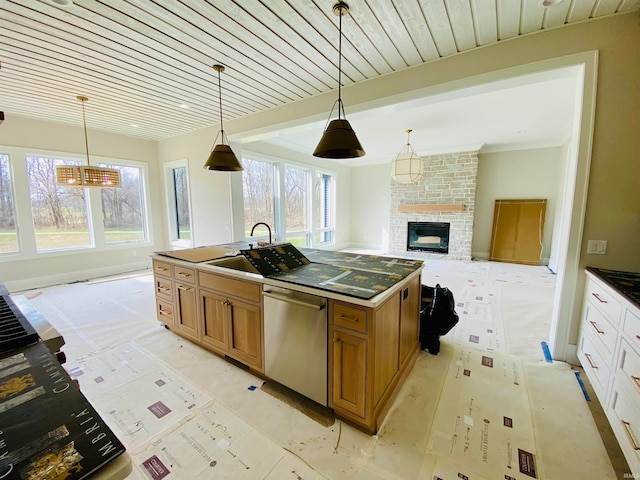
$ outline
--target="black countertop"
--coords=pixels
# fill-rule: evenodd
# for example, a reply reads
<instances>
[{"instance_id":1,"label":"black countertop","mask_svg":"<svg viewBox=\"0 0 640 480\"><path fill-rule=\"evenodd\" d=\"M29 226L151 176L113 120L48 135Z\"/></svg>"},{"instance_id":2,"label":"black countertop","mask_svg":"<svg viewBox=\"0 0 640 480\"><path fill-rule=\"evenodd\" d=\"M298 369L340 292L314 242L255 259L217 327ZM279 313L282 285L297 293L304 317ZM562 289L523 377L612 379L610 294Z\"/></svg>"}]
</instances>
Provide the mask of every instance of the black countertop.
<instances>
[{"instance_id":1,"label":"black countertop","mask_svg":"<svg viewBox=\"0 0 640 480\"><path fill-rule=\"evenodd\" d=\"M423 264L422 260L407 259L303 248L299 250L289 243L273 246L240 251L264 277L363 299L370 299L396 284L412 273L421 268Z\"/></svg>"},{"instance_id":2,"label":"black countertop","mask_svg":"<svg viewBox=\"0 0 640 480\"><path fill-rule=\"evenodd\" d=\"M636 307L640 308L640 273L611 270L593 267L586 267L586 270L597 276L619 293L629 299Z\"/></svg>"}]
</instances>

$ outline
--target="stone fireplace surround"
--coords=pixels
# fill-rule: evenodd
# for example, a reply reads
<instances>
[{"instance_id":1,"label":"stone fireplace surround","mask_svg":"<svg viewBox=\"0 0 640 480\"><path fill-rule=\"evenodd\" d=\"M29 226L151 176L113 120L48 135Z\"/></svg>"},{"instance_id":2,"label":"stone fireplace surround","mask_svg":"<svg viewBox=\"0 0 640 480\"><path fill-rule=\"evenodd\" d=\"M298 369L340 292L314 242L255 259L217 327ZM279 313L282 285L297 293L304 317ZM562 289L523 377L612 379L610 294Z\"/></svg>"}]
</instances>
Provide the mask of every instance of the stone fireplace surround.
<instances>
[{"instance_id":1,"label":"stone fireplace surround","mask_svg":"<svg viewBox=\"0 0 640 480\"><path fill-rule=\"evenodd\" d=\"M436 258L467 261L471 261L471 255L478 160L478 151L473 151L427 156L423 157L423 176L418 182L411 184L402 184L391 179L391 198L389 254L414 258ZM450 222L450 232L449 253L445 254L414 251L407 251L407 229L409 222ZM405 205L428 205L430 211L400 212L398 207ZM438 211L438 205L443 205L443 210L452 205L463 205L462 211Z\"/></svg>"}]
</instances>

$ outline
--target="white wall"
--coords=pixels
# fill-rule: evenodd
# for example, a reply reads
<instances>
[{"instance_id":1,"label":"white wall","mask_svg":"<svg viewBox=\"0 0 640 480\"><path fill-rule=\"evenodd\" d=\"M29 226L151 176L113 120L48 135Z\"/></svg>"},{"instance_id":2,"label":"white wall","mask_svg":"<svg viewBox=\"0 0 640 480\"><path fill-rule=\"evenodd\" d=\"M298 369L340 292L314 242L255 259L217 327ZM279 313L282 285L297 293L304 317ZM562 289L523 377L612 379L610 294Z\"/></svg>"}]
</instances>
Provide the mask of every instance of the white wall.
<instances>
[{"instance_id":1,"label":"white wall","mask_svg":"<svg viewBox=\"0 0 640 480\"><path fill-rule=\"evenodd\" d=\"M352 167L351 172L351 181L350 186L352 218L350 229L352 246L361 249L380 250L385 253L388 251L390 234L389 233L391 196L390 192L391 180L391 159L388 164L380 164L368 166Z\"/></svg>"},{"instance_id":2,"label":"white wall","mask_svg":"<svg viewBox=\"0 0 640 480\"><path fill-rule=\"evenodd\" d=\"M555 212L558 206L558 190L565 159L562 147L479 154L478 172L476 188L476 206L472 247L473 257L483 259L489 258L495 199L547 199L546 215L544 226L542 260L547 265L551 250L553 228L555 224Z\"/></svg>"}]
</instances>

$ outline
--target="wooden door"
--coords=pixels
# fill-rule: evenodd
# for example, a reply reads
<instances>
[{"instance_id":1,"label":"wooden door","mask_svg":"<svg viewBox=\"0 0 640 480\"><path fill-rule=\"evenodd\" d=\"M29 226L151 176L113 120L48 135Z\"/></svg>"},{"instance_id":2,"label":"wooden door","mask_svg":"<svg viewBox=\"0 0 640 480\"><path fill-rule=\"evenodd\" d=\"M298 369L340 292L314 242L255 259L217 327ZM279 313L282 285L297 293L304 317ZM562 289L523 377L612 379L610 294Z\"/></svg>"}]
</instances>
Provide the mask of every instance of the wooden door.
<instances>
[{"instance_id":1,"label":"wooden door","mask_svg":"<svg viewBox=\"0 0 640 480\"><path fill-rule=\"evenodd\" d=\"M367 355L367 339L337 330L333 330L332 341L332 354L330 370L332 388L330 390L331 402L330 407L346 411L366 419L366 377Z\"/></svg>"},{"instance_id":2,"label":"wooden door","mask_svg":"<svg viewBox=\"0 0 640 480\"><path fill-rule=\"evenodd\" d=\"M219 352L224 353L228 352L228 323L227 319L228 301L223 297L214 293L200 289L200 301L202 325L201 341Z\"/></svg>"},{"instance_id":3,"label":"wooden door","mask_svg":"<svg viewBox=\"0 0 640 480\"><path fill-rule=\"evenodd\" d=\"M175 315L176 327L181 333L197 339L199 334L197 310L196 290L194 286L180 283L176 283L176 300L175 304L176 310Z\"/></svg>"},{"instance_id":4,"label":"wooden door","mask_svg":"<svg viewBox=\"0 0 640 480\"><path fill-rule=\"evenodd\" d=\"M539 265L543 247L542 240L543 236L544 220L546 209L546 199L528 199L526 200L496 200L495 204L490 255L489 260L532 265Z\"/></svg>"},{"instance_id":5,"label":"wooden door","mask_svg":"<svg viewBox=\"0 0 640 480\"><path fill-rule=\"evenodd\" d=\"M228 342L229 354L238 360L261 371L263 365L262 344L262 309L258 306L249 304L235 300L231 300L229 304L227 312L229 316L229 335Z\"/></svg>"}]
</instances>

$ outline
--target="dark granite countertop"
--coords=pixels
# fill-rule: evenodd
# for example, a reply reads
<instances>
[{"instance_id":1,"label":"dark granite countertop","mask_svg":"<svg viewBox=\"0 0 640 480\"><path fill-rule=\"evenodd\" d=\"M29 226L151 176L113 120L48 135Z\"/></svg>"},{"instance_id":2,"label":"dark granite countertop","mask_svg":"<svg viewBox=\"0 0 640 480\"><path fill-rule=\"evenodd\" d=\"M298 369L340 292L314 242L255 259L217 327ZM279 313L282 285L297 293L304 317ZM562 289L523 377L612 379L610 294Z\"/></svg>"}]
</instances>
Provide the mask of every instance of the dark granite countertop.
<instances>
[{"instance_id":1,"label":"dark granite countertop","mask_svg":"<svg viewBox=\"0 0 640 480\"><path fill-rule=\"evenodd\" d=\"M640 273L620 271L611 270L593 267L586 267L586 270L595 275L606 283L619 293L628 299L636 306L640 309Z\"/></svg>"}]
</instances>

